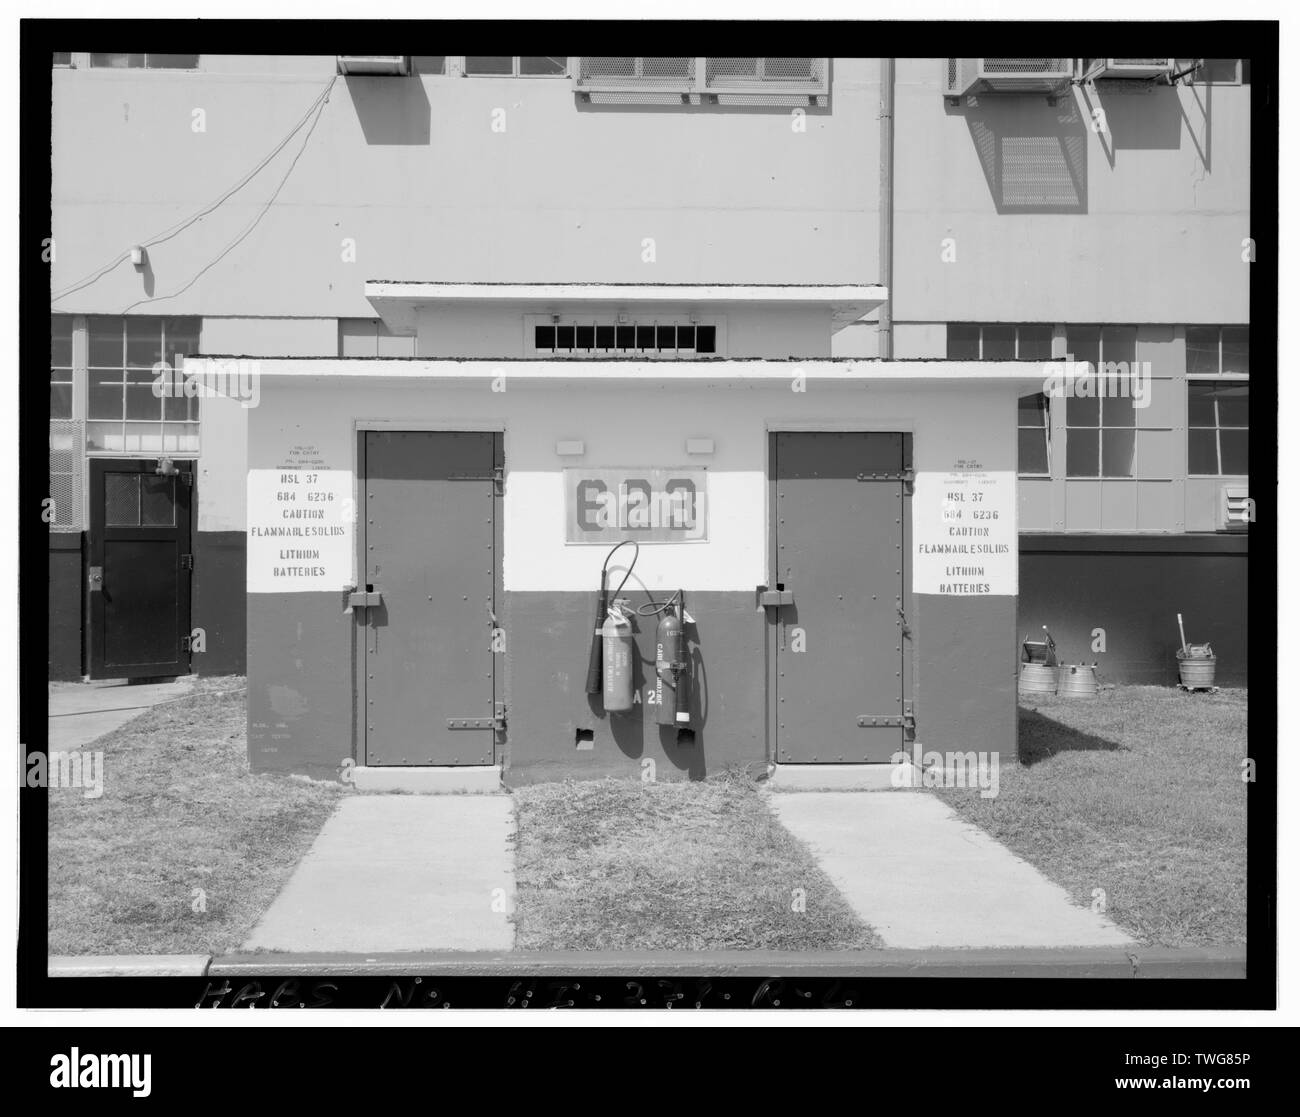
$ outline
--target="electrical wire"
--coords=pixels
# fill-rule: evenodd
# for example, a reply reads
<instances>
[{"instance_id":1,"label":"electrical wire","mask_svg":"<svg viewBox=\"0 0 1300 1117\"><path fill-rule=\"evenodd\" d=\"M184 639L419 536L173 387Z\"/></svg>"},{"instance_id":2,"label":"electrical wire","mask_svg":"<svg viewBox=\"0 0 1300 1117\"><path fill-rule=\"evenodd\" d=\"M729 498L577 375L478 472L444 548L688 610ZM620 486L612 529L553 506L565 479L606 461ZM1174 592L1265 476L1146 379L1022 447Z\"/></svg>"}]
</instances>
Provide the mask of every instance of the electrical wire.
<instances>
[{"instance_id":1,"label":"electrical wire","mask_svg":"<svg viewBox=\"0 0 1300 1117\"><path fill-rule=\"evenodd\" d=\"M293 127L276 145L270 152L239 180L211 202L206 204L193 214L139 243L141 247L148 247L168 241L197 221L208 215L245 186L283 150L322 103L326 101L339 76L335 74ZM100 268L51 295L51 304L96 282L131 255L128 249Z\"/></svg>"},{"instance_id":2,"label":"electrical wire","mask_svg":"<svg viewBox=\"0 0 1300 1117\"><path fill-rule=\"evenodd\" d=\"M214 258L205 265L182 287L166 295L142 298L128 305L121 313L125 314L136 306L168 300L178 296L186 291L244 240L262 220L291 176L299 160L305 151L327 103L329 97L325 96L318 102L319 107L301 144L280 182L249 225Z\"/></svg>"}]
</instances>

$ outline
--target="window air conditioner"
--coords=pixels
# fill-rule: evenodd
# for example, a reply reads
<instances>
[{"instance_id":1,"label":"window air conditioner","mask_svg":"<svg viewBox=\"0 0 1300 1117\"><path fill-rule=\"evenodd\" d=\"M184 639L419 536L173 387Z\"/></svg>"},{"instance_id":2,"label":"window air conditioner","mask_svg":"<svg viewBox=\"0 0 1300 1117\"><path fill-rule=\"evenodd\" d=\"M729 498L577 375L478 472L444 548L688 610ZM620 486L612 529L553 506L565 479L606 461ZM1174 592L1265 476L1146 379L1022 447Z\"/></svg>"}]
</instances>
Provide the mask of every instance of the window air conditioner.
<instances>
[{"instance_id":1,"label":"window air conditioner","mask_svg":"<svg viewBox=\"0 0 1300 1117\"><path fill-rule=\"evenodd\" d=\"M944 96L952 98L981 93L1034 93L1055 94L1068 84L1073 76L1073 59L1057 58L944 58Z\"/></svg>"},{"instance_id":2,"label":"window air conditioner","mask_svg":"<svg viewBox=\"0 0 1300 1117\"><path fill-rule=\"evenodd\" d=\"M1170 73L1175 69L1175 58L1102 58L1088 60L1089 64L1085 76L1089 79L1099 78L1108 79L1151 79Z\"/></svg>"},{"instance_id":3,"label":"window air conditioner","mask_svg":"<svg viewBox=\"0 0 1300 1117\"><path fill-rule=\"evenodd\" d=\"M411 56L337 56L338 72L345 75L408 75L411 71Z\"/></svg>"}]
</instances>

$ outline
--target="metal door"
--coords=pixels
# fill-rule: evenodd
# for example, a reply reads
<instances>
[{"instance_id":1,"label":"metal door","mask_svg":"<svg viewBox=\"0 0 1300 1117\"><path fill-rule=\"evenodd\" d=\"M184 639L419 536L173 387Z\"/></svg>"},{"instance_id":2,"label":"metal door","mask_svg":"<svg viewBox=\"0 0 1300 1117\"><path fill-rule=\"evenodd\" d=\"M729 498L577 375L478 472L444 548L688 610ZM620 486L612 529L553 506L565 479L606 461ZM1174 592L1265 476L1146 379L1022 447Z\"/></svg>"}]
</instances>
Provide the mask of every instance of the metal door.
<instances>
[{"instance_id":1,"label":"metal door","mask_svg":"<svg viewBox=\"0 0 1300 1117\"><path fill-rule=\"evenodd\" d=\"M364 488L362 591L372 593L374 604L360 611L364 646L363 728L365 764L379 766L484 765L493 763L498 720L494 642L497 594L497 525L501 475L500 434L474 432L372 431L363 433L361 474Z\"/></svg>"},{"instance_id":2,"label":"metal door","mask_svg":"<svg viewBox=\"0 0 1300 1117\"><path fill-rule=\"evenodd\" d=\"M90 521L88 579L90 626L89 673L91 678L134 678L183 675L190 672L190 595L193 558L191 549L192 461L174 462L176 473L157 474L157 459L128 460L90 459Z\"/></svg>"},{"instance_id":3,"label":"metal door","mask_svg":"<svg viewBox=\"0 0 1300 1117\"><path fill-rule=\"evenodd\" d=\"M771 717L775 738L775 757L778 763L886 762L903 746L905 718L910 716L905 632L905 540L910 472L910 437L899 433L797 432L772 435L772 521L774 587L789 604L775 604L767 610L772 629Z\"/></svg>"}]
</instances>

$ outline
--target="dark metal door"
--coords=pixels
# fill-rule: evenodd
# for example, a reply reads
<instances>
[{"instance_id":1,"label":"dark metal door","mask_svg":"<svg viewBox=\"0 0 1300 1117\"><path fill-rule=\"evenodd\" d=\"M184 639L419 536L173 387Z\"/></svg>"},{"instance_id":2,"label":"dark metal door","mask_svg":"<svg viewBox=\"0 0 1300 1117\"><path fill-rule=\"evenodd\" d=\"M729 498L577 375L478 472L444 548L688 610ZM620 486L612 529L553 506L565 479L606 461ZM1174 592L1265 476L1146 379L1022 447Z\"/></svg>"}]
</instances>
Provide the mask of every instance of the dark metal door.
<instances>
[{"instance_id":1,"label":"dark metal door","mask_svg":"<svg viewBox=\"0 0 1300 1117\"><path fill-rule=\"evenodd\" d=\"M191 546L192 462L175 462L176 474L158 475L156 459L128 460L90 459L90 520L88 577L90 624L89 675L93 678L133 678L182 675L190 673L190 596L193 561Z\"/></svg>"},{"instance_id":2,"label":"dark metal door","mask_svg":"<svg viewBox=\"0 0 1300 1117\"><path fill-rule=\"evenodd\" d=\"M793 603L768 609L775 643L772 714L778 763L886 762L903 746L906 689L904 599L907 437L898 433L775 433L772 438L774 571L777 584L792 595Z\"/></svg>"},{"instance_id":3,"label":"dark metal door","mask_svg":"<svg viewBox=\"0 0 1300 1117\"><path fill-rule=\"evenodd\" d=\"M500 477L500 436L489 432L365 431L364 437L363 591L378 592L380 600L363 614L365 655L364 692L365 764L378 766L487 765L494 762L496 701L495 656L497 562L496 527Z\"/></svg>"}]
</instances>

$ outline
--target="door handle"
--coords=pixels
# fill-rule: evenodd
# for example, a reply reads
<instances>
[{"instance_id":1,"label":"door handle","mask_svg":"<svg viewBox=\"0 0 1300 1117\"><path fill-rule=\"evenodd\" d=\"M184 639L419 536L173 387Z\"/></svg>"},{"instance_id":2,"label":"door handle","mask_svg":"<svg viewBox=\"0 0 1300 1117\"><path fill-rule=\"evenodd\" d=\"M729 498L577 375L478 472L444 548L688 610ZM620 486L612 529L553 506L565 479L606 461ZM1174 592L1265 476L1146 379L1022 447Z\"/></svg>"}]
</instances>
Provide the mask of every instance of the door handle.
<instances>
[{"instance_id":1,"label":"door handle","mask_svg":"<svg viewBox=\"0 0 1300 1117\"><path fill-rule=\"evenodd\" d=\"M91 592L103 590L103 566L90 566L88 569L88 586Z\"/></svg>"},{"instance_id":2,"label":"door handle","mask_svg":"<svg viewBox=\"0 0 1300 1117\"><path fill-rule=\"evenodd\" d=\"M492 607L492 602L490 598L485 601L485 606L489 620L490 626L495 629L499 626L497 616Z\"/></svg>"}]
</instances>

